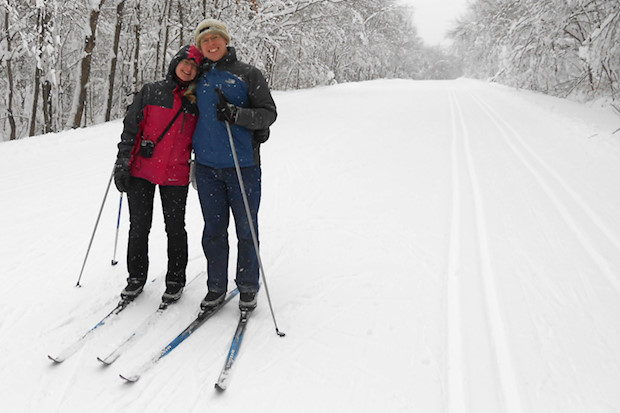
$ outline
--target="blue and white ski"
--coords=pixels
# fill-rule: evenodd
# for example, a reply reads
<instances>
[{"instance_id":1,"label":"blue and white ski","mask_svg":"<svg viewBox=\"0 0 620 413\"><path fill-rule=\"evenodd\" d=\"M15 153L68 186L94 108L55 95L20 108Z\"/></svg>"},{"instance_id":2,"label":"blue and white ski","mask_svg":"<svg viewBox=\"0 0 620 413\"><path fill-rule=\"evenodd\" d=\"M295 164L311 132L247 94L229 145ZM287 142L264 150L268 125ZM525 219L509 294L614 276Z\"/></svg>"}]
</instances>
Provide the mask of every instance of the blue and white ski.
<instances>
[{"instance_id":1,"label":"blue and white ski","mask_svg":"<svg viewBox=\"0 0 620 413\"><path fill-rule=\"evenodd\" d=\"M159 320L168 306L175 303L162 302L157 310L148 317L135 329L111 352L105 356L98 356L97 359L105 365L109 365L118 359L127 348L138 338L139 338L149 331L152 326ZM189 281L186 285L188 285L195 281L204 272L200 272Z\"/></svg>"},{"instance_id":2,"label":"blue and white ski","mask_svg":"<svg viewBox=\"0 0 620 413\"><path fill-rule=\"evenodd\" d=\"M194 320L167 345L151 357L148 361L141 365L131 374L120 374L121 378L128 382L137 382L141 376L155 366L159 360L171 352L216 313L222 308L238 294L238 290L236 289L227 294L223 302L216 306L200 312Z\"/></svg>"},{"instance_id":3,"label":"blue and white ski","mask_svg":"<svg viewBox=\"0 0 620 413\"><path fill-rule=\"evenodd\" d=\"M136 338L143 336L161 317L167 306L162 305L146 319L134 330L111 352L105 356L98 356L97 359L105 365L109 365L118 359L127 348L129 348Z\"/></svg>"},{"instance_id":4,"label":"blue and white ski","mask_svg":"<svg viewBox=\"0 0 620 413\"><path fill-rule=\"evenodd\" d=\"M113 309L91 328L80 337L56 355L48 355L48 358L56 363L61 363L74 354L82 347L97 329L117 317L131 302L131 300L121 300L114 309Z\"/></svg>"},{"instance_id":5,"label":"blue and white ski","mask_svg":"<svg viewBox=\"0 0 620 413\"><path fill-rule=\"evenodd\" d=\"M215 385L215 388L220 391L226 390L229 381L231 372L240 350L246 327L251 311L246 310L242 310L239 320L228 354L227 358L218 380Z\"/></svg>"}]
</instances>

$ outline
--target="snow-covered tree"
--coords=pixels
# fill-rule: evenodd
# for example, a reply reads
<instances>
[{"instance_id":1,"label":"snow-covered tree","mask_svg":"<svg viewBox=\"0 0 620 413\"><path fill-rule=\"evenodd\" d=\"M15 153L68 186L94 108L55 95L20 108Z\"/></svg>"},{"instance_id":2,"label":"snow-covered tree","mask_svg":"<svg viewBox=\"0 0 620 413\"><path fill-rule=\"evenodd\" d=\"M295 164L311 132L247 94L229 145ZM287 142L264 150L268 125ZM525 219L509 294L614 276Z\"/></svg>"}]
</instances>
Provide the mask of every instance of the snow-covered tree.
<instances>
[{"instance_id":1,"label":"snow-covered tree","mask_svg":"<svg viewBox=\"0 0 620 413\"><path fill-rule=\"evenodd\" d=\"M0 116L1 140L89 125L97 122L121 118L134 93L145 83L163 78L171 58L180 47L193 41L194 29L203 18L218 18L227 24L240 58L260 68L274 89L303 88L334 83L389 77L425 78L438 67L432 61L442 59L423 47L411 22L411 13L396 0L209 0L0 0Z\"/></svg>"},{"instance_id":2,"label":"snow-covered tree","mask_svg":"<svg viewBox=\"0 0 620 413\"><path fill-rule=\"evenodd\" d=\"M452 33L455 51L463 59L465 75L483 78L490 78L507 84L561 96L573 95L588 98L600 96L610 96L613 100L618 98L620 59L620 2L604 0L522 0L517 2L508 0L477 0L470 4L466 13Z\"/></svg>"}]
</instances>

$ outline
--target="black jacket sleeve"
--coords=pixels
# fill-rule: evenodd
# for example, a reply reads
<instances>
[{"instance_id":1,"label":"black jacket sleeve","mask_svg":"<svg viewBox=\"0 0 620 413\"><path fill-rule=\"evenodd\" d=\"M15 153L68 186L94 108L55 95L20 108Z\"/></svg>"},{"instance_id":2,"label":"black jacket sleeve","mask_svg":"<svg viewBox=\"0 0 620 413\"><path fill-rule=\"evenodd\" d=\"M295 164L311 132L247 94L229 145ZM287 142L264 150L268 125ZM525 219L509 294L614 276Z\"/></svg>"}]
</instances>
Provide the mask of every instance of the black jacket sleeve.
<instances>
[{"instance_id":1,"label":"black jacket sleeve","mask_svg":"<svg viewBox=\"0 0 620 413\"><path fill-rule=\"evenodd\" d=\"M140 134L140 124L144 117L144 104L145 96L148 92L148 85L145 85L136 95L132 103L128 108L124 120L124 126L120 141L118 145L118 151L116 165L119 166L123 166L128 168L131 157L132 150Z\"/></svg>"},{"instance_id":2,"label":"black jacket sleeve","mask_svg":"<svg viewBox=\"0 0 620 413\"><path fill-rule=\"evenodd\" d=\"M251 130L266 129L276 120L277 115L276 106L271 94L267 83L262 73L257 68L253 68L250 72L247 79L249 104L249 108L240 108L235 123L246 128Z\"/></svg>"}]
</instances>

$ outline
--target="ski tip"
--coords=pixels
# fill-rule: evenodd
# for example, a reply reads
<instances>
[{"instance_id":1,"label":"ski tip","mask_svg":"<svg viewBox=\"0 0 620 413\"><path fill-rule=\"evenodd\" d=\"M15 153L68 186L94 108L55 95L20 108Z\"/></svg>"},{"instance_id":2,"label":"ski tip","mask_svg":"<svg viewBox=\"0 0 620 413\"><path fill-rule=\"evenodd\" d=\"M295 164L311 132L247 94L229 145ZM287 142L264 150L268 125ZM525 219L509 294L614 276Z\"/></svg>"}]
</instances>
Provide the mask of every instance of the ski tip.
<instances>
[{"instance_id":1,"label":"ski tip","mask_svg":"<svg viewBox=\"0 0 620 413\"><path fill-rule=\"evenodd\" d=\"M47 357L56 364L59 364L63 362L65 360L63 359L58 357L54 357L50 355L47 356Z\"/></svg>"},{"instance_id":2,"label":"ski tip","mask_svg":"<svg viewBox=\"0 0 620 413\"><path fill-rule=\"evenodd\" d=\"M215 384L215 389L219 392L224 392L226 390L226 386L222 384L218 383Z\"/></svg>"},{"instance_id":3,"label":"ski tip","mask_svg":"<svg viewBox=\"0 0 620 413\"><path fill-rule=\"evenodd\" d=\"M138 381L139 377L140 376L126 376L122 374L119 374L119 375L125 382L130 383L134 383Z\"/></svg>"},{"instance_id":4,"label":"ski tip","mask_svg":"<svg viewBox=\"0 0 620 413\"><path fill-rule=\"evenodd\" d=\"M107 358L103 358L99 356L98 355L97 360L100 362L104 365L107 366L111 365L116 359L116 358L111 359Z\"/></svg>"}]
</instances>

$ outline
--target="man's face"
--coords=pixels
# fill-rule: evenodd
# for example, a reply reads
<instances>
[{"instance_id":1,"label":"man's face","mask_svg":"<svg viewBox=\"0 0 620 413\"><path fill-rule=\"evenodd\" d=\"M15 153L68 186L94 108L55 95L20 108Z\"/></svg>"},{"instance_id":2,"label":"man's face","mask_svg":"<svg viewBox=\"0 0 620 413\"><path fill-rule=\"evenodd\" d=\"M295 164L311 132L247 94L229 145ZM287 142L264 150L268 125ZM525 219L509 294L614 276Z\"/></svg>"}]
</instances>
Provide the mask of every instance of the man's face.
<instances>
[{"instance_id":1,"label":"man's face","mask_svg":"<svg viewBox=\"0 0 620 413\"><path fill-rule=\"evenodd\" d=\"M204 57L214 62L218 61L228 53L227 48L227 43L226 39L218 34L208 34L201 39L200 49Z\"/></svg>"}]
</instances>

